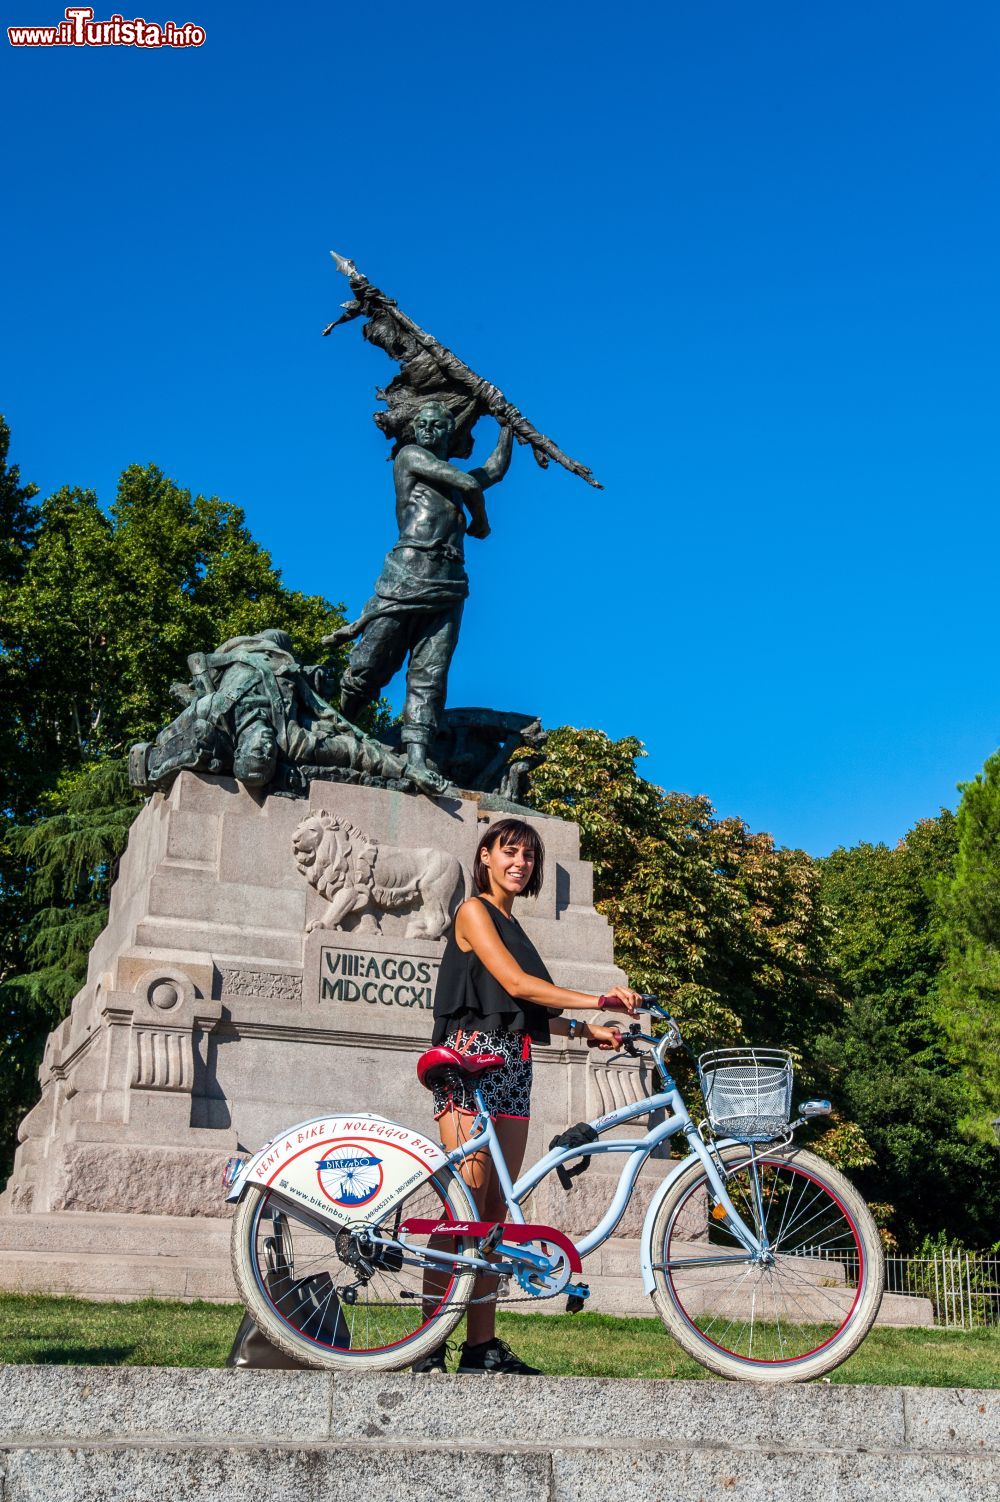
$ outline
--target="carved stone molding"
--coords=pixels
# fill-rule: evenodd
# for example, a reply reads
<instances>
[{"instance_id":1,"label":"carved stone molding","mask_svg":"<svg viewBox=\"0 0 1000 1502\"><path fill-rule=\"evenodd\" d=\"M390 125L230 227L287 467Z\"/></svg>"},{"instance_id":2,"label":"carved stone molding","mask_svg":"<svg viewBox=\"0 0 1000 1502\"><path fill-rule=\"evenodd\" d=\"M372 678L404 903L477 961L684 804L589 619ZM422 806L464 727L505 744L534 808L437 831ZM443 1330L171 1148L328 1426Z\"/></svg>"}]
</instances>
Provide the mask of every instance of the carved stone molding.
<instances>
[{"instance_id":1,"label":"carved stone molding","mask_svg":"<svg viewBox=\"0 0 1000 1502\"><path fill-rule=\"evenodd\" d=\"M135 1028L133 1032L133 1059L132 1088L151 1090L190 1092L193 1085L193 1054L191 1034L159 1029Z\"/></svg>"},{"instance_id":2,"label":"carved stone molding","mask_svg":"<svg viewBox=\"0 0 1000 1502\"><path fill-rule=\"evenodd\" d=\"M621 1062L611 1063L599 1062L592 1056L587 1073L587 1090L588 1116L592 1119L635 1104L646 1098L648 1092L644 1083L644 1072L639 1064Z\"/></svg>"},{"instance_id":3,"label":"carved stone molding","mask_svg":"<svg viewBox=\"0 0 1000 1502\"><path fill-rule=\"evenodd\" d=\"M146 970L136 979L133 989L134 1003L131 1008L120 1007L121 1021L131 1023L131 1040L128 1082L132 1090L191 1093L194 1082L194 1032L197 1027L214 1026L221 1012L221 1002L205 999L189 975L182 968L160 965ZM110 1007L106 1003L103 1014L109 1015Z\"/></svg>"},{"instance_id":4,"label":"carved stone molding","mask_svg":"<svg viewBox=\"0 0 1000 1502\"><path fill-rule=\"evenodd\" d=\"M164 966L155 966L143 973L136 981L133 987L134 992L144 998L154 1013L163 1014L176 1010L183 1004L190 1004L198 997L198 991L191 979L182 970Z\"/></svg>"},{"instance_id":5,"label":"carved stone molding","mask_svg":"<svg viewBox=\"0 0 1000 1502\"><path fill-rule=\"evenodd\" d=\"M224 968L221 972L221 989L224 994L280 1000L302 1001L302 976L279 972Z\"/></svg>"},{"instance_id":6,"label":"carved stone molding","mask_svg":"<svg viewBox=\"0 0 1000 1502\"><path fill-rule=\"evenodd\" d=\"M465 875L457 857L432 847L402 847L380 844L350 822L322 809L301 820L292 835L293 854L298 870L326 903L324 912L307 925L306 933L322 928L380 933L383 914L398 912L407 914L403 937L437 939L444 935L453 913L465 893Z\"/></svg>"}]
</instances>

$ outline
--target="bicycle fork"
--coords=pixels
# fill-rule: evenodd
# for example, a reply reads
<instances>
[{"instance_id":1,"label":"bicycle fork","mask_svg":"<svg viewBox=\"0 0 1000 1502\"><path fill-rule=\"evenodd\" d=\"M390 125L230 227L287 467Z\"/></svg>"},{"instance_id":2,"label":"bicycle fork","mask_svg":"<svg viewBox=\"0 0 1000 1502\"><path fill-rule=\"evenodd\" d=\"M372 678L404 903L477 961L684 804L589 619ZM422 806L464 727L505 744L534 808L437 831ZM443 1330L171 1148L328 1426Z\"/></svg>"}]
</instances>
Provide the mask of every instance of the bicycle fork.
<instances>
[{"instance_id":1,"label":"bicycle fork","mask_svg":"<svg viewBox=\"0 0 1000 1502\"><path fill-rule=\"evenodd\" d=\"M711 1221L727 1228L753 1260L764 1262L774 1259L766 1236L762 1188L755 1154L752 1147L749 1152L754 1199L753 1207L757 1225L765 1235L763 1241L737 1209L729 1195L726 1185L734 1170L728 1171L712 1147L706 1145L697 1130L693 1129L686 1134L694 1155L700 1159L706 1171L714 1202L709 1213ZM743 1168L747 1163L739 1163L738 1167Z\"/></svg>"}]
</instances>

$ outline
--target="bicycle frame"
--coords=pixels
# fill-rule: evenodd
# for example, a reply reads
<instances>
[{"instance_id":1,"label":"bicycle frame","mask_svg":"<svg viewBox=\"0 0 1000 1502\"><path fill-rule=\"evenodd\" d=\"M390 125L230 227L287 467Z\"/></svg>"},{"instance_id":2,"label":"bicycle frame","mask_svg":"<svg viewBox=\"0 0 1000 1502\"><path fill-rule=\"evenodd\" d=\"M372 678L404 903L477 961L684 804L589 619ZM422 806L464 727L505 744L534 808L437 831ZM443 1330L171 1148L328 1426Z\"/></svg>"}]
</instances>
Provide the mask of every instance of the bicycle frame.
<instances>
[{"instance_id":1,"label":"bicycle frame","mask_svg":"<svg viewBox=\"0 0 1000 1502\"><path fill-rule=\"evenodd\" d=\"M521 1204L547 1175L564 1163L583 1157L614 1153L627 1154L612 1201L601 1221L586 1235L574 1244L581 1260L608 1240L624 1215L640 1171L654 1149L677 1134L684 1134L691 1150L662 1183L647 1214L647 1222L675 1179L696 1159L703 1164L714 1198L724 1211L730 1228L751 1258L766 1249L731 1202L715 1153L721 1148L739 1144L732 1138L706 1144L690 1115L677 1086L663 1064L664 1040L642 1039L656 1044L655 1054L664 1089L633 1105L622 1107L589 1123L599 1135L597 1141L577 1147L551 1149L516 1181L512 1181L496 1128L480 1090L473 1092L478 1110L470 1137L447 1156L454 1168L478 1152L487 1151L494 1165L511 1221L527 1224ZM663 1120L641 1137L600 1140L600 1135L639 1117L662 1110L666 1113ZM438 1251L434 1255L453 1266L464 1265L495 1272L497 1267L479 1257ZM652 1291L653 1277L646 1251L648 1238L643 1235L642 1274L647 1293Z\"/></svg>"},{"instance_id":2,"label":"bicycle frame","mask_svg":"<svg viewBox=\"0 0 1000 1502\"><path fill-rule=\"evenodd\" d=\"M827 1114L826 1102L805 1102L792 1121L787 1097L783 1112L736 1112L737 1130L760 1120L759 1135L715 1137L704 1122L696 1125L664 1060L669 1050L683 1046L677 1024L661 1009L649 1008L668 1030L658 1040L633 1023L619 1045L626 1056L648 1048L658 1074L648 1079L649 1096L587 1122L589 1143L554 1146L514 1179L503 1151L503 1129L491 1117L482 1088L473 1091L476 1114L466 1119L470 1136L447 1153L429 1139L381 1118L321 1117L268 1144L248 1166L232 1159L225 1181L231 1198L240 1198L233 1229L233 1266L243 1299L273 1342L291 1355L315 1351L318 1361L335 1369L377 1364L383 1369L435 1353L466 1307L567 1296L567 1310L583 1309L591 1291L583 1280L585 1259L609 1240L622 1221L645 1161L665 1143L683 1137L688 1148L682 1161L667 1164L648 1202L638 1253L645 1291L668 1331L694 1359L726 1378L752 1376L756 1381L806 1380L831 1369L852 1353L875 1321L882 1292L882 1252L874 1223L855 1189L812 1154L790 1148L795 1130L815 1115ZM306 1174L288 1166L342 1141L360 1149L372 1141L376 1164L406 1154L416 1167L395 1164L379 1171L380 1201L358 1220L329 1212ZM600 1175L605 1203L595 1225L578 1239L529 1217L528 1197L555 1169L617 1152L620 1171ZM314 1278L325 1277L323 1298L348 1321L349 1342L313 1336L307 1326L314 1313L294 1321L299 1307L309 1307ZM477 1153L489 1154L501 1192L489 1198L499 1207L483 1220L459 1172ZM285 1215L314 1229L299 1246L301 1267L281 1242ZM827 1254L856 1259L854 1276L828 1277ZM282 1302L301 1282L305 1303L289 1313ZM289 1286L285 1294L272 1287L278 1262ZM368 1166L370 1157L345 1156L346 1164ZM710 1123L727 1119L727 1111L710 1112Z\"/></svg>"}]
</instances>

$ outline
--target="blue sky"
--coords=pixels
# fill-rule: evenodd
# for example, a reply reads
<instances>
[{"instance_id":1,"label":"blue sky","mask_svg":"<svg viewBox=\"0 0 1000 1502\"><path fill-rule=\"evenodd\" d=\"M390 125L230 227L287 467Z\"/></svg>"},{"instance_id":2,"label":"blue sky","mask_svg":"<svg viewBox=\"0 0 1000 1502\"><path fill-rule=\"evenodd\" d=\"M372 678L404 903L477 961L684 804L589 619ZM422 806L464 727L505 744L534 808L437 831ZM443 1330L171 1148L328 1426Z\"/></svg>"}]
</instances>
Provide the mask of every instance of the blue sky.
<instances>
[{"instance_id":1,"label":"blue sky","mask_svg":"<svg viewBox=\"0 0 1000 1502\"><path fill-rule=\"evenodd\" d=\"M350 326L319 338L347 291L326 252L344 252L605 483L602 493L517 451L509 478L489 496L494 535L469 547L472 586L449 702L518 709L645 740L644 773L664 786L709 794L718 809L816 854L863 839L893 841L974 775L999 741L996 657L998 328L997 72L1000 12L985 4L691 4L455 6L278 6L147 3L140 14L205 26L199 50L0 49L4 130L5 308L0 393L20 467L47 492L64 482L94 487L107 502L126 463L155 461L181 484L237 502L291 585L360 607L394 534L387 446L369 418L392 366ZM57 22L62 6L10 0L3 25Z\"/></svg>"}]
</instances>

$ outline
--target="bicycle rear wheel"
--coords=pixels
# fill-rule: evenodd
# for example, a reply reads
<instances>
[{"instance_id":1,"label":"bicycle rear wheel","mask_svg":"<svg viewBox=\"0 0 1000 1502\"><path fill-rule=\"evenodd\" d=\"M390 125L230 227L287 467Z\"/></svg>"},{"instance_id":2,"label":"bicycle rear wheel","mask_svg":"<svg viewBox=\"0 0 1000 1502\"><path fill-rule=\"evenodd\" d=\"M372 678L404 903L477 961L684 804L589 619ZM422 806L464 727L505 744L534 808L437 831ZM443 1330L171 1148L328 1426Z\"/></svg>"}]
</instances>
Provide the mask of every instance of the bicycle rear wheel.
<instances>
[{"instance_id":1,"label":"bicycle rear wheel","mask_svg":"<svg viewBox=\"0 0 1000 1502\"><path fill-rule=\"evenodd\" d=\"M807 1151L777 1152L736 1147L722 1150L730 1199L743 1220L769 1248L764 1256L751 1256L724 1222L712 1216L713 1195L700 1160L683 1173L662 1204L654 1222L650 1251L655 1283L654 1304L668 1330L691 1357L722 1376L772 1383L809 1380L829 1372L852 1354L870 1330L880 1306L884 1285L884 1257L876 1226L859 1194L837 1170Z\"/></svg>"},{"instance_id":2,"label":"bicycle rear wheel","mask_svg":"<svg viewBox=\"0 0 1000 1502\"><path fill-rule=\"evenodd\" d=\"M393 1370L414 1362L444 1341L459 1321L472 1291L474 1273L432 1273L425 1291L421 1253L429 1245L427 1236L407 1236L407 1247L365 1248L363 1224L342 1229L305 1213L277 1191L252 1185L239 1203L233 1224L231 1253L234 1276L244 1304L267 1338L284 1352L309 1365L337 1370ZM398 1202L377 1231L386 1240L405 1219L418 1217L438 1221L474 1221L478 1216L463 1180L450 1168L443 1168ZM472 1251L475 1241L465 1238L440 1243L449 1252Z\"/></svg>"}]
</instances>

